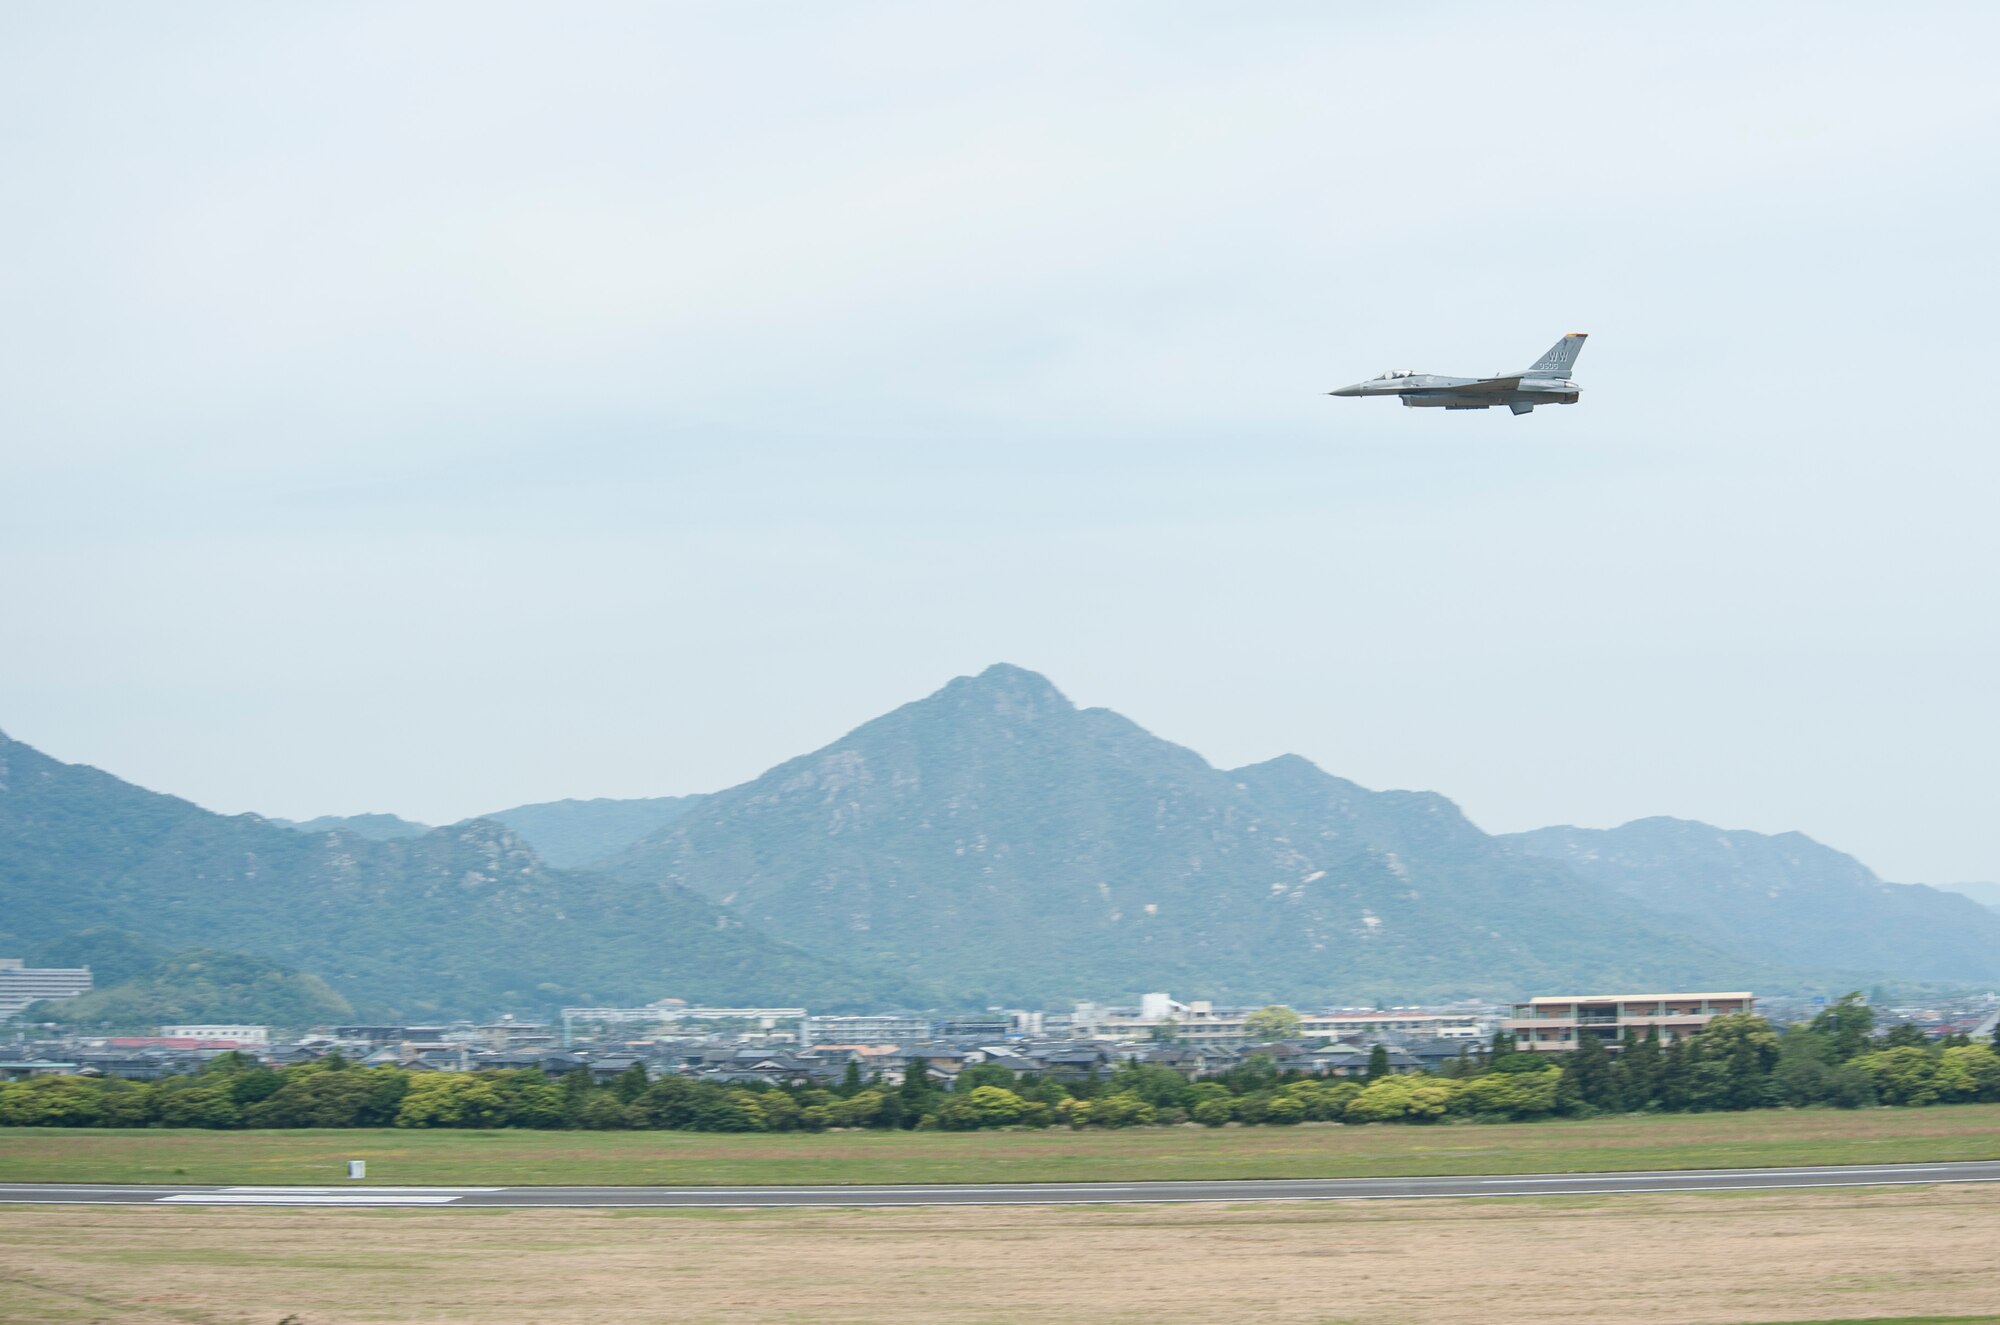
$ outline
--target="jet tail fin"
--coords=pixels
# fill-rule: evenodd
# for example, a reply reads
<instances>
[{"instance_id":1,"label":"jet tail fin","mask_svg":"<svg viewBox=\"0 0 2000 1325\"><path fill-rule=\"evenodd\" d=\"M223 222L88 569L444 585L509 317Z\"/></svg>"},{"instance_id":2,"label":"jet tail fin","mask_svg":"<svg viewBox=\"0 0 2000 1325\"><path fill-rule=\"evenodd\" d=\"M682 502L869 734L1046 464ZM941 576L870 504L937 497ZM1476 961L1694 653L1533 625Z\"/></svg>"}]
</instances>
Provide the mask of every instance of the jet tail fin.
<instances>
[{"instance_id":1,"label":"jet tail fin","mask_svg":"<svg viewBox=\"0 0 2000 1325\"><path fill-rule=\"evenodd\" d=\"M1575 333L1566 336L1558 342L1529 368L1521 376L1535 376L1567 378L1587 338L1586 333Z\"/></svg>"}]
</instances>

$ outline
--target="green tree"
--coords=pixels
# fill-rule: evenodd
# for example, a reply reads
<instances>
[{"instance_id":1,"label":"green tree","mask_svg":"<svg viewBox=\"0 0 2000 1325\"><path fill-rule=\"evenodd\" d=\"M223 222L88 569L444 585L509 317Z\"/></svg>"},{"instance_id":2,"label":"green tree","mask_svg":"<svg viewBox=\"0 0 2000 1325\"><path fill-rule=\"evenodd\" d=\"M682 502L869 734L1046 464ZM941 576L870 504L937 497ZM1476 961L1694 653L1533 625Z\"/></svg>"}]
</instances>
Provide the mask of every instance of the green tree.
<instances>
[{"instance_id":1,"label":"green tree","mask_svg":"<svg viewBox=\"0 0 2000 1325\"><path fill-rule=\"evenodd\" d=\"M836 1093L845 1098L851 1098L860 1094L865 1088L858 1060L850 1057L844 1067L841 1081Z\"/></svg>"},{"instance_id":2,"label":"green tree","mask_svg":"<svg viewBox=\"0 0 2000 1325\"><path fill-rule=\"evenodd\" d=\"M1620 1106L1619 1082L1614 1074L1612 1060L1601 1038L1585 1032L1579 1036L1578 1047L1567 1056L1563 1069L1568 1075L1578 1101L1591 1111L1614 1111Z\"/></svg>"},{"instance_id":3,"label":"green tree","mask_svg":"<svg viewBox=\"0 0 2000 1325\"><path fill-rule=\"evenodd\" d=\"M1830 1068L1825 1085L1825 1102L1839 1108L1872 1108L1879 1102L1872 1078L1851 1060Z\"/></svg>"},{"instance_id":4,"label":"green tree","mask_svg":"<svg viewBox=\"0 0 2000 1325\"><path fill-rule=\"evenodd\" d=\"M532 1068L503 1072L485 1072L480 1074L489 1079L500 1099L504 1117L500 1125L524 1128L552 1129L575 1125L581 1120L581 1112L572 1120L559 1084L549 1081L543 1073Z\"/></svg>"},{"instance_id":5,"label":"green tree","mask_svg":"<svg viewBox=\"0 0 2000 1325\"><path fill-rule=\"evenodd\" d=\"M2000 1053L1983 1044L1966 1044L1945 1049L1942 1054L1941 1072L1951 1082L1954 1098L1965 1100L2000 1101Z\"/></svg>"},{"instance_id":6,"label":"green tree","mask_svg":"<svg viewBox=\"0 0 2000 1325\"><path fill-rule=\"evenodd\" d=\"M1107 1084L1110 1091L1132 1093L1156 1108L1190 1108L1194 1101L1191 1083L1174 1069L1158 1064L1147 1064L1129 1059L1115 1069Z\"/></svg>"},{"instance_id":7,"label":"green tree","mask_svg":"<svg viewBox=\"0 0 2000 1325\"><path fill-rule=\"evenodd\" d=\"M1829 1046L1828 1063L1833 1064L1842 1063L1867 1050L1876 1018L1876 1013L1858 990L1844 995L1815 1015L1807 1028L1827 1038Z\"/></svg>"},{"instance_id":8,"label":"green tree","mask_svg":"<svg viewBox=\"0 0 2000 1325\"><path fill-rule=\"evenodd\" d=\"M953 1085L954 1093L965 1094L984 1086L996 1086L1010 1090L1016 1083L1016 1073L1002 1065L991 1063L981 1063L962 1069Z\"/></svg>"},{"instance_id":9,"label":"green tree","mask_svg":"<svg viewBox=\"0 0 2000 1325\"><path fill-rule=\"evenodd\" d=\"M580 1126L594 1130L611 1130L629 1128L632 1124L632 1116L627 1106L614 1091L601 1091L590 1096L583 1106L579 1118Z\"/></svg>"},{"instance_id":10,"label":"green tree","mask_svg":"<svg viewBox=\"0 0 2000 1325\"><path fill-rule=\"evenodd\" d=\"M1666 1112L1679 1112L1692 1108L1693 1098L1691 1087L1689 1046L1691 1042L1687 1036L1672 1040L1662 1051L1659 1069L1656 1096L1659 1108Z\"/></svg>"},{"instance_id":11,"label":"green tree","mask_svg":"<svg viewBox=\"0 0 2000 1325\"><path fill-rule=\"evenodd\" d=\"M268 1098L282 1088L287 1078L284 1073L260 1066L254 1066L248 1070L231 1074L228 1079L232 1098L241 1106L249 1106Z\"/></svg>"},{"instance_id":12,"label":"green tree","mask_svg":"<svg viewBox=\"0 0 2000 1325\"><path fill-rule=\"evenodd\" d=\"M1910 1022L1902 1022L1890 1028L1887 1033L1880 1038L1879 1043L1882 1048L1919 1048L1928 1047L1928 1041L1921 1028Z\"/></svg>"},{"instance_id":13,"label":"green tree","mask_svg":"<svg viewBox=\"0 0 2000 1325\"><path fill-rule=\"evenodd\" d=\"M1624 1046L1613 1065L1622 1106L1628 1110L1645 1110L1657 1107L1662 1067L1662 1056L1657 1030L1649 1027L1644 1037L1628 1031Z\"/></svg>"},{"instance_id":14,"label":"green tree","mask_svg":"<svg viewBox=\"0 0 2000 1325\"><path fill-rule=\"evenodd\" d=\"M642 1097L650 1084L650 1077L645 1062L635 1061L632 1065L618 1075L614 1080L612 1089L621 1103L628 1105Z\"/></svg>"},{"instance_id":15,"label":"green tree","mask_svg":"<svg viewBox=\"0 0 2000 1325\"><path fill-rule=\"evenodd\" d=\"M1517 1119L1548 1114L1556 1108L1564 1075L1563 1070L1554 1064L1544 1063L1537 1070L1491 1073L1461 1083L1453 1102L1456 1111L1480 1117Z\"/></svg>"},{"instance_id":16,"label":"green tree","mask_svg":"<svg viewBox=\"0 0 2000 1325\"><path fill-rule=\"evenodd\" d=\"M1264 1043L1287 1040L1295 1036L1301 1023L1300 1015L1286 1005L1271 1004L1252 1012L1245 1017L1244 1031L1252 1040Z\"/></svg>"},{"instance_id":17,"label":"green tree","mask_svg":"<svg viewBox=\"0 0 2000 1325\"><path fill-rule=\"evenodd\" d=\"M1925 1048L1903 1045L1878 1050L1857 1056L1851 1063L1868 1075L1879 1098L1887 1104L1920 1107L1936 1103L1944 1095L1945 1083L1940 1081L1940 1059Z\"/></svg>"},{"instance_id":18,"label":"green tree","mask_svg":"<svg viewBox=\"0 0 2000 1325\"><path fill-rule=\"evenodd\" d=\"M407 1074L393 1068L356 1071L286 1073L279 1089L247 1109L246 1120L251 1126L285 1128L335 1128L388 1125L394 1121L407 1086Z\"/></svg>"},{"instance_id":19,"label":"green tree","mask_svg":"<svg viewBox=\"0 0 2000 1325\"><path fill-rule=\"evenodd\" d=\"M1246 1095L1273 1089L1277 1084L1279 1075L1275 1062L1269 1054L1254 1053L1217 1079L1238 1095Z\"/></svg>"},{"instance_id":20,"label":"green tree","mask_svg":"<svg viewBox=\"0 0 2000 1325\"><path fill-rule=\"evenodd\" d=\"M877 1117L883 1107L885 1098L883 1092L873 1089L865 1089L849 1096L840 1097L832 1109L832 1125L843 1127L867 1127L876 1125Z\"/></svg>"},{"instance_id":21,"label":"green tree","mask_svg":"<svg viewBox=\"0 0 2000 1325\"><path fill-rule=\"evenodd\" d=\"M241 1124L242 1112L231 1095L227 1077L172 1077L156 1084L153 1093L153 1108L160 1125L167 1127L211 1128L230 1128Z\"/></svg>"},{"instance_id":22,"label":"green tree","mask_svg":"<svg viewBox=\"0 0 2000 1325\"><path fill-rule=\"evenodd\" d=\"M1830 1062L1831 1046L1829 1038L1802 1025L1785 1028L1780 1038L1780 1057L1772 1078L1779 1103L1797 1107L1826 1102L1832 1089L1832 1079L1835 1068Z\"/></svg>"},{"instance_id":23,"label":"green tree","mask_svg":"<svg viewBox=\"0 0 2000 1325\"><path fill-rule=\"evenodd\" d=\"M565 1120L571 1126L581 1125L583 1110L597 1089L591 1072L586 1066L578 1066L562 1074L559 1080Z\"/></svg>"},{"instance_id":24,"label":"green tree","mask_svg":"<svg viewBox=\"0 0 2000 1325\"><path fill-rule=\"evenodd\" d=\"M398 1108L394 1125L411 1128L488 1128L505 1125L509 1109L490 1073L440 1073L415 1077Z\"/></svg>"},{"instance_id":25,"label":"green tree","mask_svg":"<svg viewBox=\"0 0 2000 1325\"><path fill-rule=\"evenodd\" d=\"M968 1130L1016 1125L1026 1120L1031 1110L1045 1110L1046 1106L1032 1105L1010 1090L997 1085L982 1085L964 1093L956 1093L939 1106L937 1116L940 1127L951 1130Z\"/></svg>"},{"instance_id":26,"label":"green tree","mask_svg":"<svg viewBox=\"0 0 2000 1325\"><path fill-rule=\"evenodd\" d=\"M1346 1119L1357 1122L1379 1122L1396 1121L1429 1122L1443 1116L1462 1092L1476 1082L1461 1083L1447 1079L1416 1076L1387 1076L1363 1088L1347 1107ZM1560 1077L1560 1071L1552 1069L1549 1074L1552 1082Z\"/></svg>"},{"instance_id":27,"label":"green tree","mask_svg":"<svg viewBox=\"0 0 2000 1325\"><path fill-rule=\"evenodd\" d=\"M51 1076L0 1084L0 1125L15 1127L51 1126L58 1127L91 1127L105 1125L109 1082L83 1077Z\"/></svg>"},{"instance_id":28,"label":"green tree","mask_svg":"<svg viewBox=\"0 0 2000 1325\"><path fill-rule=\"evenodd\" d=\"M918 1125L922 1118L934 1112L942 1095L932 1083L927 1058L916 1056L909 1059L904 1070L904 1078L897 1091L902 1127L913 1128Z\"/></svg>"},{"instance_id":29,"label":"green tree","mask_svg":"<svg viewBox=\"0 0 2000 1325\"><path fill-rule=\"evenodd\" d=\"M1371 1084L1391 1075L1392 1069L1387 1047L1378 1043L1372 1047L1365 1071L1365 1080Z\"/></svg>"},{"instance_id":30,"label":"green tree","mask_svg":"<svg viewBox=\"0 0 2000 1325\"><path fill-rule=\"evenodd\" d=\"M1689 1041L1684 1067L1688 1074L1689 1107L1697 1109L1741 1110L1768 1106L1775 1099L1771 1073L1781 1055L1777 1033L1765 1018L1746 1013L1716 1016Z\"/></svg>"},{"instance_id":31,"label":"green tree","mask_svg":"<svg viewBox=\"0 0 2000 1325\"><path fill-rule=\"evenodd\" d=\"M1137 1096L1128 1092L1110 1092L1088 1101L1071 1101L1074 1113L1082 1116L1082 1122L1092 1126L1119 1128L1149 1124L1156 1118L1153 1107Z\"/></svg>"},{"instance_id":32,"label":"green tree","mask_svg":"<svg viewBox=\"0 0 2000 1325\"><path fill-rule=\"evenodd\" d=\"M1234 1120L1235 1114L1235 1102L1230 1096L1204 1098L1196 1103L1191 1114L1194 1121L1208 1127L1220 1127Z\"/></svg>"},{"instance_id":33,"label":"green tree","mask_svg":"<svg viewBox=\"0 0 2000 1325\"><path fill-rule=\"evenodd\" d=\"M1288 1125L1306 1121L1308 1117L1308 1107L1306 1102L1295 1095L1279 1092L1266 1104L1264 1120L1267 1124Z\"/></svg>"}]
</instances>

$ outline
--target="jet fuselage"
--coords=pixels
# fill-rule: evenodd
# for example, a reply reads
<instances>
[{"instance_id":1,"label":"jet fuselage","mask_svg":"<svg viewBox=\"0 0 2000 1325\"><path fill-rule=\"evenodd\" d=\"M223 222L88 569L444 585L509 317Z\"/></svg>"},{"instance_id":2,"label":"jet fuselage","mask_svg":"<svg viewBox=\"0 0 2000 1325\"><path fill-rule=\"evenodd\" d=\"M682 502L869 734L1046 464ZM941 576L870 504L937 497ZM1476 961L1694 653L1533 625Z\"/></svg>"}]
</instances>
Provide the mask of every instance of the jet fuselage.
<instances>
[{"instance_id":1,"label":"jet fuselage","mask_svg":"<svg viewBox=\"0 0 2000 1325\"><path fill-rule=\"evenodd\" d=\"M1399 396L1405 406L1474 411L1503 405L1517 414L1530 412L1536 405L1577 403L1581 387L1567 376L1586 336L1574 333L1562 340L1531 367L1513 375L1470 379L1418 373L1411 370L1392 370L1377 377L1328 393L1339 397Z\"/></svg>"}]
</instances>

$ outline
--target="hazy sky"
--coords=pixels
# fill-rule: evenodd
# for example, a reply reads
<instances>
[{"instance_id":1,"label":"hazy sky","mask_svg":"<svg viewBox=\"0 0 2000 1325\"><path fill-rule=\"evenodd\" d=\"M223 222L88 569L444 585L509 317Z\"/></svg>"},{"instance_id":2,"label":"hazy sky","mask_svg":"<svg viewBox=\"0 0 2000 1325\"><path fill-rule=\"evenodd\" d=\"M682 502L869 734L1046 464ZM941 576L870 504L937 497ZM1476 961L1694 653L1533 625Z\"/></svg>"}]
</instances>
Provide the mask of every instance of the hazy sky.
<instances>
[{"instance_id":1,"label":"hazy sky","mask_svg":"<svg viewBox=\"0 0 2000 1325\"><path fill-rule=\"evenodd\" d=\"M531 799L689 792L730 785L993 660L1018 662L1227 766L1294 751L1366 784L1442 790L1491 830L1669 814L1822 837L1898 879L2000 878L2000 478L1994 217L2000 213L2000 6L776 3L8 5L0 23L0 730L214 808L302 817L384 809L435 822ZM1577 407L1452 415L1320 394L1394 365L1472 374L1524 366L1566 331L1589 331Z\"/></svg>"}]
</instances>

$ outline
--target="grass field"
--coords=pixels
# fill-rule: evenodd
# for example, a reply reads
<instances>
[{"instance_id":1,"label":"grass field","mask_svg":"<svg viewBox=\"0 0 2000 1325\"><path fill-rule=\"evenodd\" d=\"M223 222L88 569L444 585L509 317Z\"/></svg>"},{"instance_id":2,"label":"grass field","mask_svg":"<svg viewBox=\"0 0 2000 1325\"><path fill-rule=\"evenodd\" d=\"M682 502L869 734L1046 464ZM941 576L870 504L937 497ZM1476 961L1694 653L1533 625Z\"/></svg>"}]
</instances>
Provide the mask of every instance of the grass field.
<instances>
[{"instance_id":1,"label":"grass field","mask_svg":"<svg viewBox=\"0 0 2000 1325\"><path fill-rule=\"evenodd\" d=\"M1815 1321L1990 1322L2000 1317L2000 1276L1993 1272L2000 1186L1244 1206L823 1210L394 1210L0 1206L0 1323L44 1325L272 1325L289 1317L305 1325L804 1325L1073 1325L1690 1325Z\"/></svg>"},{"instance_id":2,"label":"grass field","mask_svg":"<svg viewBox=\"0 0 2000 1325\"><path fill-rule=\"evenodd\" d=\"M1764 1111L1740 1114L1639 1116L1507 1125L1259 1127L960 1133L705 1134L676 1132L268 1131L0 1129L0 1181L311 1183L341 1178L347 1158L369 1160L369 1181L382 1184L575 1185L994 1182L1517 1173L2000 1159L2000 1104L1923 1109Z\"/></svg>"}]
</instances>

